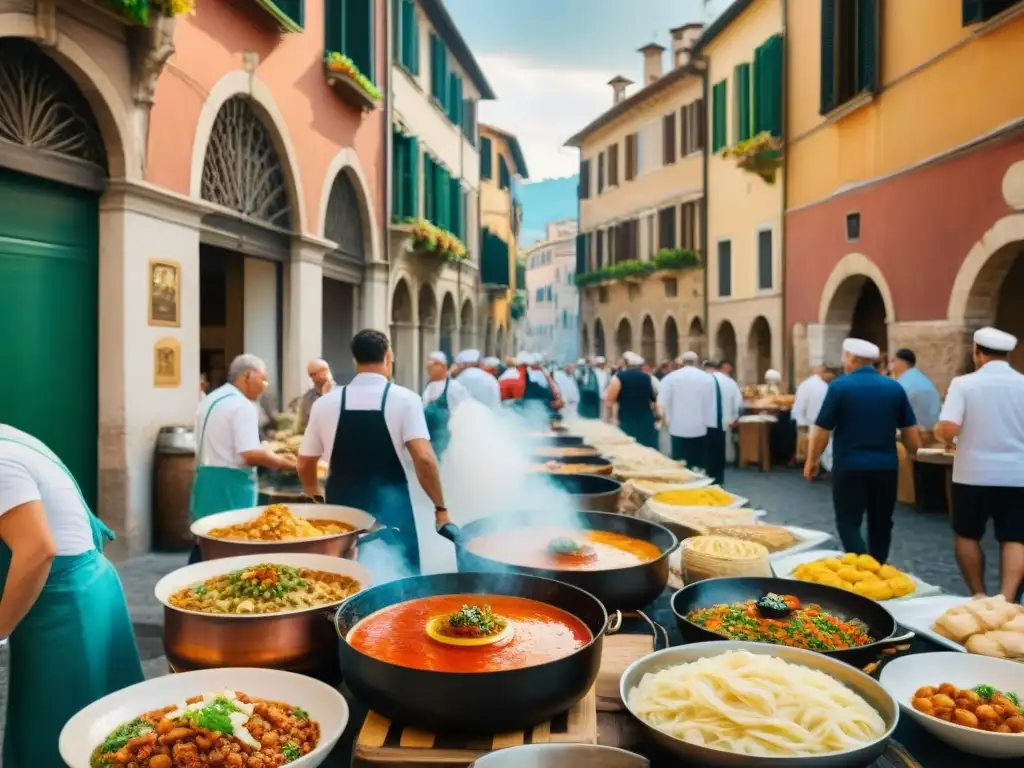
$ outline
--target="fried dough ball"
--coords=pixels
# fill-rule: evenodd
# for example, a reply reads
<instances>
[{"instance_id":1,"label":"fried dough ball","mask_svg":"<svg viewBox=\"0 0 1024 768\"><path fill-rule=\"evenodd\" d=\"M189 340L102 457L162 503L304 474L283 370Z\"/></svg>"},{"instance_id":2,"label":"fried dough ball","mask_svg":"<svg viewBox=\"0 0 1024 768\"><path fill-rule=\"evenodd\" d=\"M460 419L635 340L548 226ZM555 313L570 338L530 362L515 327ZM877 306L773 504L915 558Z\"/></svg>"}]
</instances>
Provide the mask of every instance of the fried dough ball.
<instances>
[{"instance_id":1,"label":"fried dough ball","mask_svg":"<svg viewBox=\"0 0 1024 768\"><path fill-rule=\"evenodd\" d=\"M973 713L966 709L960 708L956 708L953 713L951 722L963 726L973 728L977 728L979 723L977 716Z\"/></svg>"}]
</instances>

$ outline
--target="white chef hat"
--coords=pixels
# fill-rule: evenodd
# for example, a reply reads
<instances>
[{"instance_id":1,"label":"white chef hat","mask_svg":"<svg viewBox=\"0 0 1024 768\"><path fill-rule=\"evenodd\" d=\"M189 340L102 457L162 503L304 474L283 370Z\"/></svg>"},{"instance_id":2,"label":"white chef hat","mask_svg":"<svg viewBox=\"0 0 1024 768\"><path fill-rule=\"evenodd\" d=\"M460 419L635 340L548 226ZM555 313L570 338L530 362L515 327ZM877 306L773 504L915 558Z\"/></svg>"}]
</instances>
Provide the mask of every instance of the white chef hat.
<instances>
[{"instance_id":1,"label":"white chef hat","mask_svg":"<svg viewBox=\"0 0 1024 768\"><path fill-rule=\"evenodd\" d=\"M496 357L491 356L483 359L483 364L490 368L498 368L501 364L500 359Z\"/></svg>"},{"instance_id":2,"label":"white chef hat","mask_svg":"<svg viewBox=\"0 0 1024 768\"><path fill-rule=\"evenodd\" d=\"M878 346L866 340L854 338L848 338L843 341L842 350L856 357L867 360L873 360L878 358L881 354Z\"/></svg>"},{"instance_id":3,"label":"white chef hat","mask_svg":"<svg viewBox=\"0 0 1024 768\"><path fill-rule=\"evenodd\" d=\"M628 366L642 366L644 363L644 358L638 354L631 351L626 351L623 355L623 359Z\"/></svg>"},{"instance_id":4,"label":"white chef hat","mask_svg":"<svg viewBox=\"0 0 1024 768\"><path fill-rule=\"evenodd\" d=\"M765 373L764 377L766 382L781 382L782 378L781 374L775 369L768 369Z\"/></svg>"},{"instance_id":5,"label":"white chef hat","mask_svg":"<svg viewBox=\"0 0 1024 768\"><path fill-rule=\"evenodd\" d=\"M592 361L596 364L601 365L606 363L606 360L604 356L598 356L594 357Z\"/></svg>"},{"instance_id":6,"label":"white chef hat","mask_svg":"<svg viewBox=\"0 0 1024 768\"><path fill-rule=\"evenodd\" d=\"M681 358L683 362L690 362L695 363L699 361L699 357L697 352L691 350L684 353Z\"/></svg>"},{"instance_id":7,"label":"white chef hat","mask_svg":"<svg viewBox=\"0 0 1024 768\"><path fill-rule=\"evenodd\" d=\"M973 338L975 344L997 352L1002 352L1007 353L1013 351L1017 343L1017 337L993 327L985 327L976 331Z\"/></svg>"},{"instance_id":8,"label":"white chef hat","mask_svg":"<svg viewBox=\"0 0 1024 768\"><path fill-rule=\"evenodd\" d=\"M447 365L448 363L448 358L446 354L442 351L432 351L427 357L428 361L436 362Z\"/></svg>"},{"instance_id":9,"label":"white chef hat","mask_svg":"<svg viewBox=\"0 0 1024 768\"><path fill-rule=\"evenodd\" d=\"M515 357L515 365L526 365L530 364L532 356L530 353L522 349Z\"/></svg>"},{"instance_id":10,"label":"white chef hat","mask_svg":"<svg viewBox=\"0 0 1024 768\"><path fill-rule=\"evenodd\" d=\"M586 361L584 358L580 358L576 361L576 365L581 366L582 366L586 365Z\"/></svg>"},{"instance_id":11,"label":"white chef hat","mask_svg":"<svg viewBox=\"0 0 1024 768\"><path fill-rule=\"evenodd\" d=\"M475 364L480 362L480 350L470 349L460 351L456 356L455 361L458 364Z\"/></svg>"}]
</instances>

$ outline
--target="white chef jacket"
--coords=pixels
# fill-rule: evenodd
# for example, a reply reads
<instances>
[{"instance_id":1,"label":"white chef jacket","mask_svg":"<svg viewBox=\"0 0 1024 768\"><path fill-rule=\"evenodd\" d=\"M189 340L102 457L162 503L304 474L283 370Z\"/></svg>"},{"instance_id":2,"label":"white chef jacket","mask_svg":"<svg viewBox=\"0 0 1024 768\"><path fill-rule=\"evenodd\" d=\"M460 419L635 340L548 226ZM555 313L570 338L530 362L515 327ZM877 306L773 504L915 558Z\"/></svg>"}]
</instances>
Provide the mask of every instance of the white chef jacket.
<instances>
[{"instance_id":1,"label":"white chef jacket","mask_svg":"<svg viewBox=\"0 0 1024 768\"><path fill-rule=\"evenodd\" d=\"M520 375L520 371L518 366L514 366L506 369L499 377L499 381L502 381L514 379L518 379Z\"/></svg>"},{"instance_id":2,"label":"white chef jacket","mask_svg":"<svg viewBox=\"0 0 1024 768\"><path fill-rule=\"evenodd\" d=\"M329 464L332 453L341 410L342 392L347 391L346 410L362 411L379 410L384 389L388 382L384 376L374 373L359 373L344 387L335 386L331 391L317 400L311 408L309 421L298 454L309 457L320 457ZM415 392L393 383L389 390L383 415L397 455L402 461L407 457L406 444L413 439L430 439L420 397Z\"/></svg>"},{"instance_id":3,"label":"white chef jacket","mask_svg":"<svg viewBox=\"0 0 1024 768\"><path fill-rule=\"evenodd\" d=\"M226 383L212 392L199 403L195 420L195 434L198 464L206 466L250 469L240 454L260 448L260 415L256 404L251 401L231 383ZM215 406L207 419L207 414L216 402Z\"/></svg>"},{"instance_id":4,"label":"white chef jacket","mask_svg":"<svg viewBox=\"0 0 1024 768\"><path fill-rule=\"evenodd\" d=\"M81 500L73 480L48 457L57 458L44 443L24 432L8 425L0 425L0 437L24 443L33 447L29 448L0 439L0 516L19 506L35 501L42 502L59 556L77 555L94 549L89 512Z\"/></svg>"},{"instance_id":5,"label":"white chef jacket","mask_svg":"<svg viewBox=\"0 0 1024 768\"><path fill-rule=\"evenodd\" d=\"M828 390L828 385L818 374L813 374L803 381L797 388L792 413L792 418L798 426L810 427L814 425Z\"/></svg>"},{"instance_id":6,"label":"white chef jacket","mask_svg":"<svg viewBox=\"0 0 1024 768\"><path fill-rule=\"evenodd\" d=\"M578 404L580 397L579 390L575 379L563 370L557 369L552 376L561 394L564 405L569 406Z\"/></svg>"},{"instance_id":7,"label":"white chef jacket","mask_svg":"<svg viewBox=\"0 0 1024 768\"><path fill-rule=\"evenodd\" d=\"M722 428L728 430L731 424L739 418L743 403L742 393L734 379L722 372L716 370L712 374L718 383L722 399Z\"/></svg>"},{"instance_id":8,"label":"white chef jacket","mask_svg":"<svg viewBox=\"0 0 1024 768\"><path fill-rule=\"evenodd\" d=\"M602 400L603 401L606 391L610 383L611 375L607 368L597 368L593 369L598 381L599 389L599 393Z\"/></svg>"},{"instance_id":9,"label":"white chef jacket","mask_svg":"<svg viewBox=\"0 0 1024 768\"><path fill-rule=\"evenodd\" d=\"M458 405L472 397L469 391L455 379L449 377L447 380L448 384L448 402L449 410L453 411ZM444 391L446 380L430 381L424 390L421 399L424 407L440 398Z\"/></svg>"},{"instance_id":10,"label":"white chef jacket","mask_svg":"<svg viewBox=\"0 0 1024 768\"><path fill-rule=\"evenodd\" d=\"M486 371L478 367L468 367L458 375L457 382L464 387L474 399L483 405L490 408L498 408L501 403L500 385L495 377Z\"/></svg>"},{"instance_id":11,"label":"white chef jacket","mask_svg":"<svg viewBox=\"0 0 1024 768\"><path fill-rule=\"evenodd\" d=\"M664 413L670 436L689 438L701 437L707 434L707 428L716 423L716 396L714 380L710 374L694 366L685 366L667 375L661 380L658 401Z\"/></svg>"},{"instance_id":12,"label":"white chef jacket","mask_svg":"<svg viewBox=\"0 0 1024 768\"><path fill-rule=\"evenodd\" d=\"M1009 487L1024 487L1024 376L1011 368L1007 361L989 361L976 372L954 378L949 387L939 420L954 423L960 427L953 469L953 482L966 485Z\"/></svg>"}]
</instances>

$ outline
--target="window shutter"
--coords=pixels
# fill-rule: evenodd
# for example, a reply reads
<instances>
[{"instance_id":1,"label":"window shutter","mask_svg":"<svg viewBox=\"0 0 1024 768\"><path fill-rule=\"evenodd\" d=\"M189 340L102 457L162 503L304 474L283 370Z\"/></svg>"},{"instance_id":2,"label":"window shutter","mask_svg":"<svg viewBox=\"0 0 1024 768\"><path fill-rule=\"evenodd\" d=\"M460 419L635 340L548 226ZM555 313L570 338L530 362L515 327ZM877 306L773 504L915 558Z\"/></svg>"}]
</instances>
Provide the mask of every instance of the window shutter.
<instances>
[{"instance_id":1,"label":"window shutter","mask_svg":"<svg viewBox=\"0 0 1024 768\"><path fill-rule=\"evenodd\" d=\"M736 66L734 72L735 78L737 141L741 141L751 138L751 123L750 63L744 63Z\"/></svg>"},{"instance_id":2,"label":"window shutter","mask_svg":"<svg viewBox=\"0 0 1024 768\"><path fill-rule=\"evenodd\" d=\"M727 146L727 132L726 128L727 110L727 80L723 80L714 86L713 91L712 124L712 151L716 153Z\"/></svg>"},{"instance_id":3,"label":"window shutter","mask_svg":"<svg viewBox=\"0 0 1024 768\"><path fill-rule=\"evenodd\" d=\"M405 197L405 190L408 183L407 175L407 162L406 158L408 146L405 139L397 132L393 132L392 137L393 160L392 175L392 215L397 221L402 221L410 215L404 211Z\"/></svg>"},{"instance_id":4,"label":"window shutter","mask_svg":"<svg viewBox=\"0 0 1024 768\"><path fill-rule=\"evenodd\" d=\"M408 171L407 210L407 216L415 218L419 217L419 160L418 141L416 137L410 137L408 141L407 162Z\"/></svg>"},{"instance_id":5,"label":"window shutter","mask_svg":"<svg viewBox=\"0 0 1024 768\"><path fill-rule=\"evenodd\" d=\"M718 243L718 292L720 297L729 297L731 294L731 241L723 241Z\"/></svg>"},{"instance_id":6,"label":"window shutter","mask_svg":"<svg viewBox=\"0 0 1024 768\"><path fill-rule=\"evenodd\" d=\"M986 21L1014 5L1018 0L962 0L962 25L966 26Z\"/></svg>"},{"instance_id":7,"label":"window shutter","mask_svg":"<svg viewBox=\"0 0 1024 768\"><path fill-rule=\"evenodd\" d=\"M697 143L695 149L697 151L702 151L706 145L707 119L704 99L700 99L696 102L697 112Z\"/></svg>"},{"instance_id":8,"label":"window shutter","mask_svg":"<svg viewBox=\"0 0 1024 768\"><path fill-rule=\"evenodd\" d=\"M493 166L492 168L493 157L492 142L490 138L481 136L480 141L480 174L482 179L489 180L493 178Z\"/></svg>"},{"instance_id":9,"label":"window shutter","mask_svg":"<svg viewBox=\"0 0 1024 768\"><path fill-rule=\"evenodd\" d=\"M582 234L578 234L576 237L576 270L577 274L584 274L586 271L586 236Z\"/></svg>"},{"instance_id":10,"label":"window shutter","mask_svg":"<svg viewBox=\"0 0 1024 768\"><path fill-rule=\"evenodd\" d=\"M333 2L327 1L325 5L324 47L326 51L344 53L344 26L343 15L344 7L342 2Z\"/></svg>"},{"instance_id":11,"label":"window shutter","mask_svg":"<svg viewBox=\"0 0 1024 768\"><path fill-rule=\"evenodd\" d=\"M341 51L350 58L362 74L372 81L374 80L374 62L373 50L374 34L373 0L344 0L333 4L340 6L343 19L343 39Z\"/></svg>"},{"instance_id":12,"label":"window shutter","mask_svg":"<svg viewBox=\"0 0 1024 768\"><path fill-rule=\"evenodd\" d=\"M412 60L412 70L414 74L420 75L420 50L419 46L420 40L418 21L416 15L416 8L414 0L409 0L408 4L410 17L409 28L411 31L411 40L410 49Z\"/></svg>"},{"instance_id":13,"label":"window shutter","mask_svg":"<svg viewBox=\"0 0 1024 768\"><path fill-rule=\"evenodd\" d=\"M878 33L879 29L878 20L878 0L858 0L857 19L857 82L859 91L876 91L878 83L878 52L879 44Z\"/></svg>"},{"instance_id":14,"label":"window shutter","mask_svg":"<svg viewBox=\"0 0 1024 768\"><path fill-rule=\"evenodd\" d=\"M821 31L820 90L820 114L825 115L837 106L837 96L835 84L835 60L836 0L821 0Z\"/></svg>"},{"instance_id":15,"label":"window shutter","mask_svg":"<svg viewBox=\"0 0 1024 768\"><path fill-rule=\"evenodd\" d=\"M391 18L393 19L392 34L392 48L401 63L405 63L403 32L405 24L405 10L406 0L391 0ZM327 20L330 16L330 0L325 0L325 31L327 27Z\"/></svg>"},{"instance_id":16,"label":"window shutter","mask_svg":"<svg viewBox=\"0 0 1024 768\"><path fill-rule=\"evenodd\" d=\"M435 163L431 156L424 154L423 170L424 180L423 184L424 192L424 218L436 224L437 214L434 185L434 179Z\"/></svg>"},{"instance_id":17,"label":"window shutter","mask_svg":"<svg viewBox=\"0 0 1024 768\"><path fill-rule=\"evenodd\" d=\"M663 117L663 165L673 164L676 160L676 116L674 112Z\"/></svg>"},{"instance_id":18,"label":"window shutter","mask_svg":"<svg viewBox=\"0 0 1024 768\"><path fill-rule=\"evenodd\" d=\"M451 232L461 239L465 236L463 232L462 211L462 190L460 181L452 178L449 182L449 194L451 214Z\"/></svg>"},{"instance_id":19,"label":"window shutter","mask_svg":"<svg viewBox=\"0 0 1024 768\"><path fill-rule=\"evenodd\" d=\"M590 160L581 160L579 172L578 191L579 200L585 200L589 198L590 192Z\"/></svg>"},{"instance_id":20,"label":"window shutter","mask_svg":"<svg viewBox=\"0 0 1024 768\"><path fill-rule=\"evenodd\" d=\"M772 230L758 232L758 287L762 290L767 290L772 288L773 282L773 249Z\"/></svg>"},{"instance_id":21,"label":"window shutter","mask_svg":"<svg viewBox=\"0 0 1024 768\"><path fill-rule=\"evenodd\" d=\"M597 192L599 195L603 192L605 183L605 169L604 152L598 154L597 188Z\"/></svg>"}]
</instances>

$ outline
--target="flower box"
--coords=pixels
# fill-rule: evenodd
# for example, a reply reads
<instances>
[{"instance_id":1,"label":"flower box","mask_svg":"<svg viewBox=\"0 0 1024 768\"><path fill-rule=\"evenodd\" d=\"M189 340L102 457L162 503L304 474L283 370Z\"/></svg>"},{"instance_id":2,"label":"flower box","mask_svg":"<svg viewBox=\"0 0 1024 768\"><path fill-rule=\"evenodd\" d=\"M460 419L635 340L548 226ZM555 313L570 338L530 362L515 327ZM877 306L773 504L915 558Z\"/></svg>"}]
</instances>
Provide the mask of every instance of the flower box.
<instances>
[{"instance_id":1,"label":"flower box","mask_svg":"<svg viewBox=\"0 0 1024 768\"><path fill-rule=\"evenodd\" d=\"M738 167L750 173L757 175L770 185L775 183L778 171L782 164L783 158L782 143L780 139L764 132L754 136L723 152L723 157L735 159Z\"/></svg>"},{"instance_id":2,"label":"flower box","mask_svg":"<svg viewBox=\"0 0 1024 768\"><path fill-rule=\"evenodd\" d=\"M371 81L365 77L348 57L336 52L328 52L324 62L325 76L328 84L343 100L360 110L367 111L375 109L381 99L381 93Z\"/></svg>"},{"instance_id":3,"label":"flower box","mask_svg":"<svg viewBox=\"0 0 1024 768\"><path fill-rule=\"evenodd\" d=\"M446 262L457 263L465 259L467 255L467 250L465 246L457 236L423 219L411 221L408 245L409 250L413 252L428 255L434 255Z\"/></svg>"}]
</instances>

